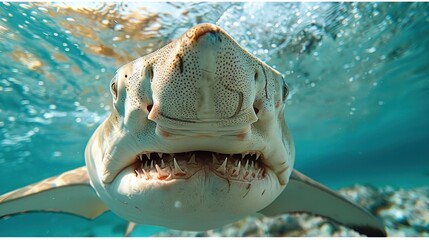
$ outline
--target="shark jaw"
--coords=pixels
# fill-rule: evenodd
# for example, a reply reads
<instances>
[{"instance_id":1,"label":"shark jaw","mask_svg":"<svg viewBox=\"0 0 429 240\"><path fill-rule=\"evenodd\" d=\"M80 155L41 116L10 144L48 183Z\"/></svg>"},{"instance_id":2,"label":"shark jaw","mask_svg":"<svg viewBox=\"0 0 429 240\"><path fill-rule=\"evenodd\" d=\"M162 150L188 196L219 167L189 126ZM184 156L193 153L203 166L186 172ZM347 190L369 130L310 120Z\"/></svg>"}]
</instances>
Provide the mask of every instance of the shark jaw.
<instances>
[{"instance_id":1,"label":"shark jaw","mask_svg":"<svg viewBox=\"0 0 429 240\"><path fill-rule=\"evenodd\" d=\"M154 153L147 152L137 155L134 165L134 171L137 177L145 181L170 181L176 179L187 179L205 168L211 171L220 177L234 181L250 182L261 179L265 176L265 167L263 163L263 156L260 152L254 151L238 154L222 154L213 152L201 151L192 151L194 152L174 153L170 153L166 154L158 152Z\"/></svg>"},{"instance_id":2,"label":"shark jaw","mask_svg":"<svg viewBox=\"0 0 429 240\"><path fill-rule=\"evenodd\" d=\"M292 171L294 160L293 141L282 138L285 133L270 128L266 136L259 132L259 125L266 125L262 123L255 123L248 127L248 131L243 135L239 134L217 135L219 132L214 132L215 136L208 134L201 135L197 134L186 136L178 134L170 134L166 137L153 130L159 127L154 123L148 124L135 135L122 128L112 129L111 122L108 118L100 127L99 134L95 134L89 145L94 150L88 152L87 160L92 161L98 173L96 177L104 184L111 184L122 171L131 167L132 171L138 181L147 182L168 182L173 180L188 179L192 178L195 173L204 169L208 170L219 177L231 181L253 182L264 179L268 172L273 172L275 177L272 181L277 181L281 185L286 185ZM286 125L282 130L288 131Z\"/></svg>"},{"instance_id":3,"label":"shark jaw","mask_svg":"<svg viewBox=\"0 0 429 240\"><path fill-rule=\"evenodd\" d=\"M232 138L195 138L185 137L179 140L174 138L170 141L160 138L155 141L136 141L135 136L110 131L109 135L104 130L111 129L110 121L106 121L96 132L88 145L87 161L92 184L99 196L115 214L136 223L163 226L175 229L200 231L219 227L255 213L269 205L285 188L280 179L288 179L292 168L290 160L280 138L273 138L269 143L241 141ZM253 135L257 131L252 128L249 134ZM158 146L145 145L149 142ZM210 215L210 221L205 217ZM153 133L152 137L159 136Z\"/></svg>"},{"instance_id":4,"label":"shark jaw","mask_svg":"<svg viewBox=\"0 0 429 240\"><path fill-rule=\"evenodd\" d=\"M267 176L267 172L273 172L276 178L272 180L278 181L280 185L286 185L293 168L293 153L284 148L282 140L274 138L266 145L260 141L238 141L233 137L183 137L179 139L171 136L171 140L159 139L153 142L163 147L148 147L145 143L133 141L136 139L129 136L117 137L119 134L113 134L114 138L106 136L95 139L95 151L99 153L87 158L95 160L95 165L98 172L98 177L105 185L115 181L120 172L131 167L136 179L145 182L168 182L174 180L184 180L192 178L197 171L208 170L219 177L231 181L251 182L262 180ZM166 149L175 149L177 152L165 152ZM157 149L156 151L142 150L136 149ZM253 146L252 151L245 147ZM99 145L102 150L97 150Z\"/></svg>"},{"instance_id":5,"label":"shark jaw","mask_svg":"<svg viewBox=\"0 0 429 240\"><path fill-rule=\"evenodd\" d=\"M280 184L275 173L263 163L264 156L258 151L240 154L224 154L206 151L192 151L186 152L169 154L154 152L145 152L137 155L134 164L129 165L118 174L110 184L103 184L99 182L93 184L96 190L102 187L104 191L98 191L100 196L117 215L134 222L142 224L166 226L170 228L182 230L198 231L216 228L253 214L270 204L283 190L285 186ZM206 220L209 215L211 220Z\"/></svg>"}]
</instances>

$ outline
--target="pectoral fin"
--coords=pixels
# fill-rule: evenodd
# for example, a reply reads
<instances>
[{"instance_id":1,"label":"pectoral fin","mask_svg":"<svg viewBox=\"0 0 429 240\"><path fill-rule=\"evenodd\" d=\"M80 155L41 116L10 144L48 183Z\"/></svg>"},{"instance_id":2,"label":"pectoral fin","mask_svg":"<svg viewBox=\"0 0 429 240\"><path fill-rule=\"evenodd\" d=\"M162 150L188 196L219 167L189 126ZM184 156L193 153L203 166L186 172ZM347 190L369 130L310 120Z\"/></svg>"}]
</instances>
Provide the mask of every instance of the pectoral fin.
<instances>
[{"instance_id":1,"label":"pectoral fin","mask_svg":"<svg viewBox=\"0 0 429 240\"><path fill-rule=\"evenodd\" d=\"M368 236L387 236L384 227L378 219L362 208L347 200L333 191L298 172L294 171L286 188L276 200L268 206L259 212L265 215L270 216L287 213L305 212L326 217L337 222Z\"/></svg>"},{"instance_id":2,"label":"pectoral fin","mask_svg":"<svg viewBox=\"0 0 429 240\"><path fill-rule=\"evenodd\" d=\"M108 209L104 203L99 199L96 193L90 184L86 167L82 167L64 173L58 176L49 178L42 181L5 194L0 197L0 218L3 217L28 212L42 211L63 212L78 215L90 219L95 218L104 212Z\"/></svg>"},{"instance_id":3,"label":"pectoral fin","mask_svg":"<svg viewBox=\"0 0 429 240\"><path fill-rule=\"evenodd\" d=\"M137 225L137 224L133 222L129 222L125 231L124 236L125 237L130 237L131 234L134 230Z\"/></svg>"}]
</instances>

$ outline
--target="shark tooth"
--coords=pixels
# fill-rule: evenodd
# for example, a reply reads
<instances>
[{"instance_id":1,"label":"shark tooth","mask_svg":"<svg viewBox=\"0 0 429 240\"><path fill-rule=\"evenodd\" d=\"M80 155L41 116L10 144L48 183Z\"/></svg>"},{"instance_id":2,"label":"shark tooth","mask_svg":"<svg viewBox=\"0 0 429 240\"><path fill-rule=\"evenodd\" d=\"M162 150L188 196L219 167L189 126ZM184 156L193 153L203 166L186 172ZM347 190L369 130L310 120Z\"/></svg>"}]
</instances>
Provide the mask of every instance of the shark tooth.
<instances>
[{"instance_id":1,"label":"shark tooth","mask_svg":"<svg viewBox=\"0 0 429 240\"><path fill-rule=\"evenodd\" d=\"M165 168L165 164L163 159L161 159L161 168Z\"/></svg>"},{"instance_id":2,"label":"shark tooth","mask_svg":"<svg viewBox=\"0 0 429 240\"><path fill-rule=\"evenodd\" d=\"M142 170L143 174L145 175L146 179L147 180L151 179L151 178L150 174L143 169Z\"/></svg>"},{"instance_id":3,"label":"shark tooth","mask_svg":"<svg viewBox=\"0 0 429 240\"><path fill-rule=\"evenodd\" d=\"M196 154L192 154L192 155L189 161L188 160L188 164L196 164L195 155Z\"/></svg>"},{"instance_id":4,"label":"shark tooth","mask_svg":"<svg viewBox=\"0 0 429 240\"><path fill-rule=\"evenodd\" d=\"M158 155L161 159L163 155L163 153L157 152Z\"/></svg>"},{"instance_id":5,"label":"shark tooth","mask_svg":"<svg viewBox=\"0 0 429 240\"><path fill-rule=\"evenodd\" d=\"M244 168L247 170L249 167L249 160L247 160Z\"/></svg>"},{"instance_id":6,"label":"shark tooth","mask_svg":"<svg viewBox=\"0 0 429 240\"><path fill-rule=\"evenodd\" d=\"M249 175L250 177L250 172L248 171L247 170L244 174L243 179L248 179Z\"/></svg>"},{"instance_id":7,"label":"shark tooth","mask_svg":"<svg viewBox=\"0 0 429 240\"><path fill-rule=\"evenodd\" d=\"M150 167L152 170L154 167L154 162L155 161L151 160Z\"/></svg>"},{"instance_id":8,"label":"shark tooth","mask_svg":"<svg viewBox=\"0 0 429 240\"><path fill-rule=\"evenodd\" d=\"M261 168L259 168L255 174L255 178L258 178L260 173L261 173Z\"/></svg>"},{"instance_id":9,"label":"shark tooth","mask_svg":"<svg viewBox=\"0 0 429 240\"><path fill-rule=\"evenodd\" d=\"M173 160L174 165L174 169L175 175L179 175L181 176L186 175L186 172L183 171L178 164L175 158Z\"/></svg>"},{"instance_id":10,"label":"shark tooth","mask_svg":"<svg viewBox=\"0 0 429 240\"><path fill-rule=\"evenodd\" d=\"M225 159L221 166L218 168L216 170L224 175L226 174L226 168L227 162L227 158L225 158Z\"/></svg>"},{"instance_id":11,"label":"shark tooth","mask_svg":"<svg viewBox=\"0 0 429 240\"><path fill-rule=\"evenodd\" d=\"M242 154L241 152L241 158L243 159L246 155L247 154L243 152Z\"/></svg>"},{"instance_id":12,"label":"shark tooth","mask_svg":"<svg viewBox=\"0 0 429 240\"><path fill-rule=\"evenodd\" d=\"M240 173L241 165L241 161L239 161L238 164L238 166L232 169L231 174L231 176L238 176Z\"/></svg>"},{"instance_id":13,"label":"shark tooth","mask_svg":"<svg viewBox=\"0 0 429 240\"><path fill-rule=\"evenodd\" d=\"M212 154L212 164L219 164L219 163L214 154Z\"/></svg>"},{"instance_id":14,"label":"shark tooth","mask_svg":"<svg viewBox=\"0 0 429 240\"><path fill-rule=\"evenodd\" d=\"M155 167L158 173L158 179L164 179L169 175L167 171L162 170L158 165L159 164L155 164Z\"/></svg>"},{"instance_id":15,"label":"shark tooth","mask_svg":"<svg viewBox=\"0 0 429 240\"><path fill-rule=\"evenodd\" d=\"M243 168L241 169L240 169L238 178L241 179L246 179L248 177L249 173L249 171L248 171Z\"/></svg>"},{"instance_id":16,"label":"shark tooth","mask_svg":"<svg viewBox=\"0 0 429 240\"><path fill-rule=\"evenodd\" d=\"M261 154L258 152L256 154L256 161L260 156Z\"/></svg>"},{"instance_id":17,"label":"shark tooth","mask_svg":"<svg viewBox=\"0 0 429 240\"><path fill-rule=\"evenodd\" d=\"M263 176L264 171L261 169L261 170L258 175L259 175L260 178L264 177Z\"/></svg>"},{"instance_id":18,"label":"shark tooth","mask_svg":"<svg viewBox=\"0 0 429 240\"><path fill-rule=\"evenodd\" d=\"M134 171L136 175L136 177L141 178L141 176L139 170L135 169Z\"/></svg>"},{"instance_id":19,"label":"shark tooth","mask_svg":"<svg viewBox=\"0 0 429 240\"><path fill-rule=\"evenodd\" d=\"M150 158L150 154L151 153L148 152L144 153L149 160Z\"/></svg>"}]
</instances>

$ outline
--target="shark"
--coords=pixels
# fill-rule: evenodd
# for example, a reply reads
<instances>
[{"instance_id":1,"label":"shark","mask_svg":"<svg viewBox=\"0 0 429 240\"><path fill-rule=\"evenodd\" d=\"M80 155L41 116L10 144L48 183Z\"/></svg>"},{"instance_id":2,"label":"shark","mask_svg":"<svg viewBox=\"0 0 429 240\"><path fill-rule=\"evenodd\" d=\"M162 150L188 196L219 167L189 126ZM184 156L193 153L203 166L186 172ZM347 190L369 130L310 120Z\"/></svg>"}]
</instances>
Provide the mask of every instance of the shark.
<instances>
[{"instance_id":1,"label":"shark","mask_svg":"<svg viewBox=\"0 0 429 240\"><path fill-rule=\"evenodd\" d=\"M4 194L0 198L0 218L24 213L45 211L74 214L92 220L108 210L130 222L128 236L136 224L154 225L188 231L200 231L220 227L251 215L273 216L289 213L308 213L325 217L367 236L387 236L383 224L374 216L364 209L294 169L295 153L294 141L285 120L285 103L290 90L283 75L257 58L238 44L226 31L216 25L206 23L194 26L175 40L154 52L133 61L119 68L110 83L112 98L112 112L96 130L88 142L85 152L85 166L81 167Z\"/></svg>"}]
</instances>

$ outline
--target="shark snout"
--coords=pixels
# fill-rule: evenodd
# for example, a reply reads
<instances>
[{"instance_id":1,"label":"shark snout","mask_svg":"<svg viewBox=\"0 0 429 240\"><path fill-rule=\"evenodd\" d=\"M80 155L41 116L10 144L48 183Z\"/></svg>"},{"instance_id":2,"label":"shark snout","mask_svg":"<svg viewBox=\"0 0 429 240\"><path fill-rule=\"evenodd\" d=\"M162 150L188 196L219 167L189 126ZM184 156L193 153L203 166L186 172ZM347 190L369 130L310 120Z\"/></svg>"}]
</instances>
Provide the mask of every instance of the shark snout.
<instances>
[{"instance_id":1,"label":"shark snout","mask_svg":"<svg viewBox=\"0 0 429 240\"><path fill-rule=\"evenodd\" d=\"M189 39L189 43L182 43L190 49L189 55L190 55L196 60L199 71L198 77L194 83L196 100L194 105L195 111L195 120L200 120L205 121L220 118L215 104L212 104L216 101L217 93L213 89L217 87L219 80L217 72L217 60L222 51L222 37L216 26L210 25L204 25L196 29L192 34L185 34L186 38ZM193 56L195 52L199 52ZM238 98L238 103L241 103Z\"/></svg>"},{"instance_id":2,"label":"shark snout","mask_svg":"<svg viewBox=\"0 0 429 240\"><path fill-rule=\"evenodd\" d=\"M182 37L188 39L191 43L200 41L201 37L206 35L207 34L212 34L211 37L214 37L216 40L221 41L221 37L217 34L220 33L220 28L215 25L211 24L200 24L189 30Z\"/></svg>"},{"instance_id":3,"label":"shark snout","mask_svg":"<svg viewBox=\"0 0 429 240\"><path fill-rule=\"evenodd\" d=\"M166 61L158 62L154 69L152 84L153 100L153 106L149 112L148 119L156 122L159 127L167 132L185 134L181 131L190 131L196 134L211 134L216 131L228 135L243 134L250 125L258 120L254 107L256 91L255 73L260 65L255 65L253 59L249 58L248 53L243 49L226 33L217 26L210 24L201 24L187 31L168 48Z\"/></svg>"}]
</instances>

